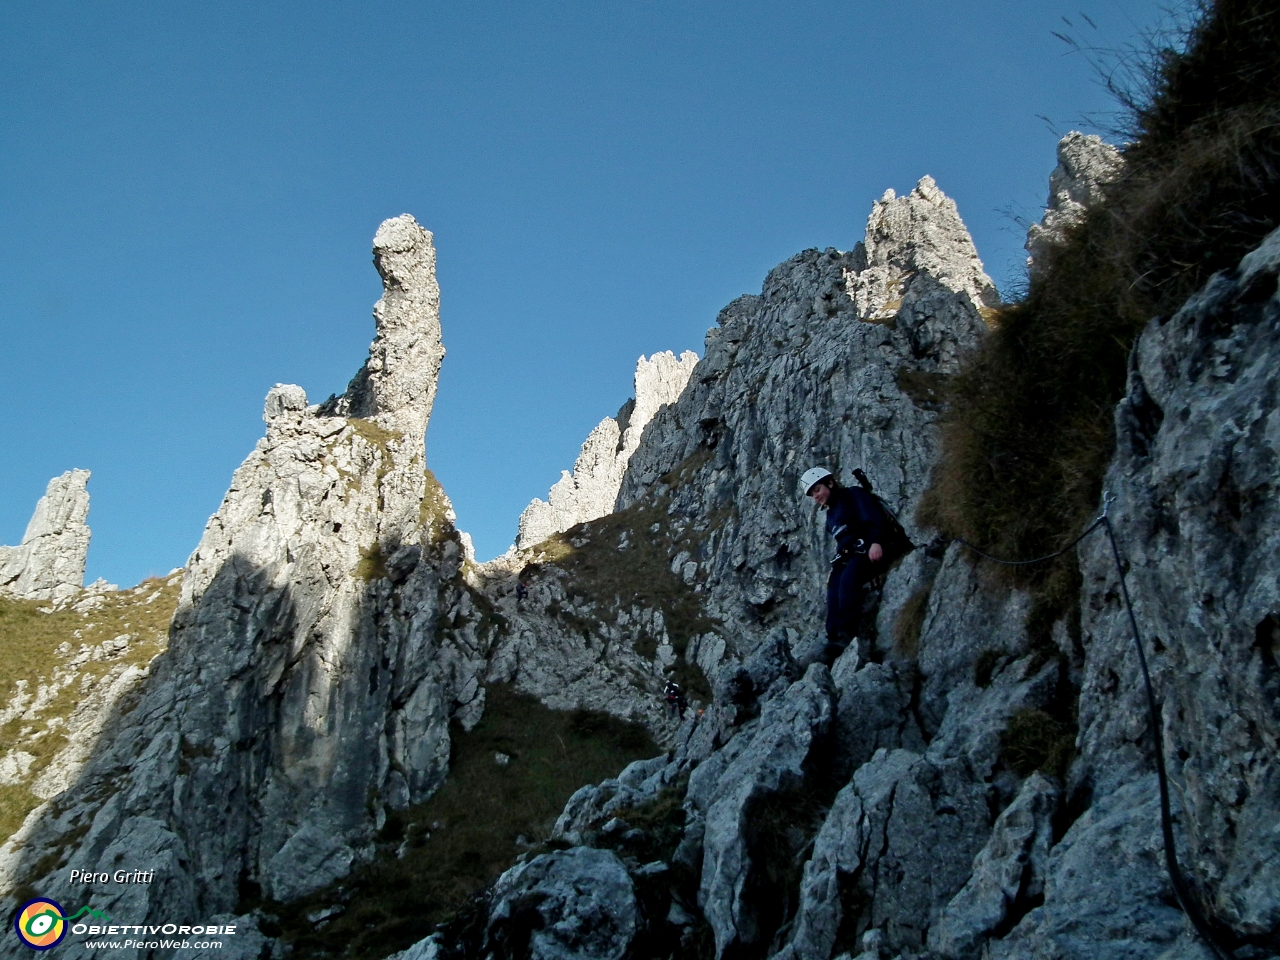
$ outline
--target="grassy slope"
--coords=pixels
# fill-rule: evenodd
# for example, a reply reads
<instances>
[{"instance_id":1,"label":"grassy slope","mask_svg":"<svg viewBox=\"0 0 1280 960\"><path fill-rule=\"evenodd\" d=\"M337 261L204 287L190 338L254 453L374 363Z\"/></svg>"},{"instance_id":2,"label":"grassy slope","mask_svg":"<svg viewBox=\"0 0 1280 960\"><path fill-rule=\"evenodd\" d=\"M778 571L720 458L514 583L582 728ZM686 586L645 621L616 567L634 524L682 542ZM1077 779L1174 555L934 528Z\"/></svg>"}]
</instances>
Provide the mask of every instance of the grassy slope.
<instances>
[{"instance_id":1,"label":"grassy slope","mask_svg":"<svg viewBox=\"0 0 1280 960\"><path fill-rule=\"evenodd\" d=\"M81 613L69 608L48 613L49 606L41 602L0 598L0 691L7 707L19 695L20 681L26 681L24 695L34 700L41 686L57 691L41 710L27 709L0 726L0 755L19 750L35 757L24 783L0 785L0 837L8 838L40 801L27 787L66 744L65 723L95 684L111 671L130 665L145 665L167 647L169 624L176 606L181 580L181 574L164 579L149 580L132 589L103 595L101 607ZM100 650L74 669L70 664L85 648L94 649L127 633L132 639L121 654L105 658ZM61 684L74 671L76 675L72 684Z\"/></svg>"},{"instance_id":2,"label":"grassy slope","mask_svg":"<svg viewBox=\"0 0 1280 960\"><path fill-rule=\"evenodd\" d=\"M710 703L711 689L700 668L685 659L685 650L696 635L714 630L718 624L704 613L701 596L670 569L671 559L683 550L693 557L703 556L710 534L727 519L717 515L677 531L673 526L664 498L669 487L686 482L709 460L709 452L696 453L660 481L655 492L626 509L555 534L531 549L532 571L547 565L565 573L564 588L570 596L595 604L601 620L633 605L660 611L669 638L678 658L670 674L689 697ZM656 644L637 645L637 651L648 658L656 654ZM618 545L625 534L627 547L621 550ZM589 631L593 624L583 623L576 626Z\"/></svg>"}]
</instances>

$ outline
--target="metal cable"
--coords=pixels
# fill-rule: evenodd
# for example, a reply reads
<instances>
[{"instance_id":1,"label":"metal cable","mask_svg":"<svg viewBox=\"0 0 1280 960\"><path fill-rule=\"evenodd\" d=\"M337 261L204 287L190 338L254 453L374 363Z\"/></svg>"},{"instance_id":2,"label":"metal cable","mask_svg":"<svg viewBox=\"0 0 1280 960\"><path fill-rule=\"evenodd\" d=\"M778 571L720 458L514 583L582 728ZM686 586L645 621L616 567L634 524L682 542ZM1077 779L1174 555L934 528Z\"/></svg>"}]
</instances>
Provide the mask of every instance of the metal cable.
<instances>
[{"instance_id":1,"label":"metal cable","mask_svg":"<svg viewBox=\"0 0 1280 960\"><path fill-rule=\"evenodd\" d=\"M1020 566L1040 563L1063 555L1100 527L1105 529L1115 564L1141 670L1149 712L1160 794L1161 822L1166 865L1174 891L1180 905L1197 932L1220 960L1232 960L1234 951L1221 941L1217 928L1223 924L1211 924L1186 881L1177 859L1167 773L1162 742L1160 713L1156 699L1113 527L1107 512L1114 498L1104 495L1103 511L1096 520L1070 544L1055 553L1025 561L1014 561L994 557L960 537L954 540L994 563L1011 566ZM1240 938L1228 931L1232 939L1238 942Z\"/></svg>"}]
</instances>

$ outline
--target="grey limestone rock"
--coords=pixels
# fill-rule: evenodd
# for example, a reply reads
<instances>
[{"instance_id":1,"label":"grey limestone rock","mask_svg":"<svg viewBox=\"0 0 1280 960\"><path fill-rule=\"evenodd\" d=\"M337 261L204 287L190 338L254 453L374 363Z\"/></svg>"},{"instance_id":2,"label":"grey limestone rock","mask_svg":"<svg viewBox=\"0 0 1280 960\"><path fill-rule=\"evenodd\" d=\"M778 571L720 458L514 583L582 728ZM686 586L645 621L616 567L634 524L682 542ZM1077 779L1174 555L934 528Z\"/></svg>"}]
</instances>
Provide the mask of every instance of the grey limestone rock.
<instances>
[{"instance_id":1,"label":"grey limestone rock","mask_svg":"<svg viewBox=\"0 0 1280 960\"><path fill-rule=\"evenodd\" d=\"M741 297L725 307L706 339L706 350L681 398L656 415L632 457L618 497L618 510L644 505L662 509L671 528L697 540L687 559L695 565L706 612L723 625L724 657L745 658L775 627L786 626L804 638L822 635L822 591L830 548L819 510L796 493L799 474L817 462L851 483L853 467L862 467L918 543L929 539L913 522L914 507L927 484L937 442L938 390L985 334L983 311L999 302L953 204L927 177L907 197L882 199L869 216L866 239L849 252L808 250L770 271L760 294ZM903 563L885 593L904 600L921 574L920 565Z\"/></svg>"},{"instance_id":2,"label":"grey limestone rock","mask_svg":"<svg viewBox=\"0 0 1280 960\"><path fill-rule=\"evenodd\" d=\"M1174 904L1166 873L1161 868L1162 859L1157 792L1153 775L1123 786L1085 812L1050 853L1045 880L1044 905L1031 910L1006 938L991 942L988 954L996 960L1031 958L1035 960L1123 960L1158 957L1176 943L1186 928L1186 919ZM954 926L941 933L942 945L961 945L963 937L949 942L945 934L957 932ZM970 930L979 917L970 916Z\"/></svg>"},{"instance_id":3,"label":"grey limestone rock","mask_svg":"<svg viewBox=\"0 0 1280 960\"><path fill-rule=\"evenodd\" d=\"M40 498L20 544L12 547L0 546L0 591L20 598L63 602L78 595L83 588L85 567L91 532L86 523L89 507L89 497L86 486L91 474L86 470L72 470L50 480L44 496Z\"/></svg>"},{"instance_id":4,"label":"grey limestone rock","mask_svg":"<svg viewBox=\"0 0 1280 960\"><path fill-rule=\"evenodd\" d=\"M539 856L508 871L496 882L491 898L484 950L485 956L526 957L530 960L623 960L641 924L633 883L621 861L610 851L579 847Z\"/></svg>"},{"instance_id":5,"label":"grey limestone rock","mask_svg":"<svg viewBox=\"0 0 1280 960\"><path fill-rule=\"evenodd\" d=\"M374 262L383 281L384 293L373 310L378 332L370 347L369 358L351 382L344 396L335 400L330 411L340 415L372 419L412 437L422 435L431 414L443 355L439 317L440 293L435 274L436 256L431 233L422 228L409 213L382 222L373 241Z\"/></svg>"},{"instance_id":6,"label":"grey limestone rock","mask_svg":"<svg viewBox=\"0 0 1280 960\"><path fill-rule=\"evenodd\" d=\"M928 933L928 947L951 960L977 955L985 937L1008 923L1012 912L1022 904L1029 905L1043 898L1050 849L1053 844L1052 817L1059 801L1060 787L1052 778L1036 773L1024 782L1018 796L998 817L986 844L974 860L972 875L961 890L947 905Z\"/></svg>"},{"instance_id":7,"label":"grey limestone rock","mask_svg":"<svg viewBox=\"0 0 1280 960\"><path fill-rule=\"evenodd\" d=\"M764 932L757 925L758 903L753 902L753 868L750 842L752 834L751 817L756 806L771 796L802 788L806 778L806 760L829 728L834 712L834 691L827 668L815 663L792 687L766 704L752 733L742 732L730 744L734 752L705 795L690 781L689 798L704 820L702 876L698 901L715 934L717 957L732 946L757 943ZM695 778L708 766L704 764L695 771Z\"/></svg>"},{"instance_id":8,"label":"grey limestone rock","mask_svg":"<svg viewBox=\"0 0 1280 960\"><path fill-rule=\"evenodd\" d=\"M974 854L983 846L989 827L985 788L956 760L933 761L907 750L880 751L856 771L851 782L840 791L813 844L813 855L806 864L800 890L800 901L789 958L829 957L841 931L847 938L873 927L884 931L886 945L898 949L921 950L930 922L966 882ZM844 916L844 903L861 903L858 916Z\"/></svg>"},{"instance_id":9,"label":"grey limestone rock","mask_svg":"<svg viewBox=\"0 0 1280 960\"><path fill-rule=\"evenodd\" d=\"M1086 654L1080 698L1080 763L1075 777L1100 800L1152 771L1152 734L1161 738L1176 798L1186 869L1211 911L1236 931L1272 951L1280 951L1280 834L1273 827L1280 819L1280 671L1276 667L1280 617L1280 509L1280 424L1275 373L1280 357L1280 231L1275 231L1233 271L1218 275L1172 317L1151 321L1134 347L1127 395L1116 411L1117 451L1104 485L1116 499L1110 509L1161 710L1160 724L1152 730L1131 633L1108 543L1100 536L1083 545L1084 598L1082 618Z\"/></svg>"},{"instance_id":10,"label":"grey limestone rock","mask_svg":"<svg viewBox=\"0 0 1280 960\"><path fill-rule=\"evenodd\" d=\"M520 516L516 548L523 550L577 524L598 518L612 512L627 464L640 442L644 429L661 408L677 401L698 362L696 354L687 350L678 358L669 350L638 359L634 380L635 397L626 403L616 418L605 418L587 438L571 473L564 471L560 480L550 489L547 501L534 499Z\"/></svg>"},{"instance_id":11,"label":"grey limestone rock","mask_svg":"<svg viewBox=\"0 0 1280 960\"><path fill-rule=\"evenodd\" d=\"M374 312L378 331L367 362L344 397L310 408L300 387L276 385L265 403L266 434L238 471L188 564L166 654L156 660L135 707L115 717L75 782L0 853L0 888L31 882L53 897L69 893L65 863L92 864L126 837L134 862L165 867L166 882L137 889L127 911L133 919L233 912L247 882L280 901L299 897L338 878L372 850L371 839L389 809L423 801L440 785L448 768L450 720L471 726L481 716L487 639L462 574L464 554L447 499L425 470L423 439L442 353L431 235L405 215L381 225L373 248L385 291ZM47 857L49 849L65 850L67 858Z\"/></svg>"},{"instance_id":12,"label":"grey limestone rock","mask_svg":"<svg viewBox=\"0 0 1280 960\"><path fill-rule=\"evenodd\" d=\"M1032 274L1036 273L1053 247L1062 242L1069 229L1081 221L1086 210L1102 200L1106 185L1115 180L1123 170L1123 157L1117 149L1096 136L1072 131L1060 140L1057 147L1057 165L1050 175L1048 204L1041 223L1029 226L1026 244L1028 268Z\"/></svg>"}]
</instances>

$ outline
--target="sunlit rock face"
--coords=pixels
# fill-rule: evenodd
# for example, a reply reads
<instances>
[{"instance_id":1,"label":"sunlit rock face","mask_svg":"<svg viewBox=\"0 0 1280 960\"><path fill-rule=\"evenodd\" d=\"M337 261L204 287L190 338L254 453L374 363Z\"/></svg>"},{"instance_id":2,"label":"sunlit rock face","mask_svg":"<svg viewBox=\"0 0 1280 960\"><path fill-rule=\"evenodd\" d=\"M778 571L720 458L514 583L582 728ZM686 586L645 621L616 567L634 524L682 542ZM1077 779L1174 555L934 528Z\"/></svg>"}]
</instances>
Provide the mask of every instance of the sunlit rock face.
<instances>
[{"instance_id":1,"label":"sunlit rock face","mask_svg":"<svg viewBox=\"0 0 1280 960\"><path fill-rule=\"evenodd\" d=\"M679 723L661 697L665 678L695 669L712 679L723 666L746 659L769 633L780 628L797 644L821 636L822 604L813 602L825 576L829 550L820 515L795 486L806 467L822 462L849 483L852 469L861 466L908 526L934 457L941 389L964 355L986 335L985 312L999 300L953 202L927 176L905 197L886 196L872 206L864 241L849 252L808 250L772 270L760 296L743 296L725 308L707 337L704 359L659 354L637 367L635 403L600 424L585 443L575 471L554 487L548 505L536 500L524 514L516 554L487 564L491 598L511 626L492 657L489 678L508 680L555 708L589 707L644 722L661 743L669 743ZM936 562L913 554L891 580L881 616L887 638L897 609L936 568ZM555 548L538 542L571 520L576 524ZM514 601L514 579L530 563L525 600Z\"/></svg>"},{"instance_id":2,"label":"sunlit rock face","mask_svg":"<svg viewBox=\"0 0 1280 960\"><path fill-rule=\"evenodd\" d=\"M926 176L907 196L884 195L868 217L866 238L849 252L807 250L770 271L760 294L742 296L724 308L706 337L706 351L681 399L656 415L631 461L618 498L619 510L660 500L674 537L686 543L684 558L709 614L725 628L694 653L709 675L724 656L744 656L776 627L810 639L820 633L822 604L813 601L824 579L830 550L819 512L796 487L809 466L824 465L848 484L860 466L920 543L928 537L912 527L915 506L927 483L937 444L936 422L944 381L985 334L984 310L999 302L953 202ZM901 604L924 573L920 559L905 562L885 594Z\"/></svg>"},{"instance_id":3,"label":"sunlit rock face","mask_svg":"<svg viewBox=\"0 0 1280 960\"><path fill-rule=\"evenodd\" d=\"M697 355L687 350L678 359L670 350L638 359L634 380L635 396L625 404L617 416L603 419L584 442L572 472L562 471L561 479L550 489L547 501L534 499L520 516L516 549L526 549L579 523L596 519L612 512L627 464L640 443L644 429L661 408L676 401L683 391L698 361Z\"/></svg>"},{"instance_id":4,"label":"sunlit rock face","mask_svg":"<svg viewBox=\"0 0 1280 960\"><path fill-rule=\"evenodd\" d=\"M1087 210L1102 200L1106 186L1123 172L1124 161L1118 150L1098 137L1073 131L1062 138L1057 147L1057 165L1050 176L1048 200L1042 222L1029 226L1026 244L1028 269L1034 277L1054 247L1062 242L1070 229L1082 221Z\"/></svg>"},{"instance_id":5,"label":"sunlit rock face","mask_svg":"<svg viewBox=\"0 0 1280 960\"><path fill-rule=\"evenodd\" d=\"M465 556L449 502L424 465L424 440L442 357L432 236L407 215L383 222L374 240L374 259L385 284L369 359L343 396L309 407L301 387L272 387L265 404L266 434L239 469L188 564L167 653L158 660L139 702L112 722L76 785L37 812L3 850L4 886L27 881L53 897L69 893L64 869L32 877L30 868L56 847L84 869L105 871L123 855L165 879L149 886L103 888L104 908L136 919L233 914L247 890L288 901L336 880L364 857L388 810L423 801L445 779L453 720L469 728L481 715L486 642L474 629L475 609L461 574Z\"/></svg>"},{"instance_id":6,"label":"sunlit rock face","mask_svg":"<svg viewBox=\"0 0 1280 960\"><path fill-rule=\"evenodd\" d=\"M63 601L75 596L82 589L90 535L86 521L89 509L89 495L86 488L91 473L86 470L72 470L50 480L45 494L38 502L19 546L0 546L0 593L27 599Z\"/></svg>"},{"instance_id":7,"label":"sunlit rock face","mask_svg":"<svg viewBox=\"0 0 1280 960\"><path fill-rule=\"evenodd\" d=\"M864 240L849 252L808 250L773 269L760 292L727 305L691 373L657 360L669 398L655 404L625 465L612 509L470 572L447 502L424 469L422 443L441 353L429 235L406 217L383 225L375 251L387 289L370 358L345 395L311 407L300 387L277 385L266 398L267 435L243 466L189 565L171 644L140 699L125 705L76 784L36 813L0 857L6 879L68 898L67 863L104 871L125 858L145 859L163 881L145 889L95 891L106 912L160 920L179 910L254 927L235 911L246 891L289 901L341 877L363 858L385 813L428 796L447 773L450 722L474 724L483 707L483 682L507 681L563 710L587 706L645 722L667 750L571 797L543 850L533 850L469 908L467 937L441 931L398 955L405 960L509 956L782 958L1198 959L1208 955L1177 906L1163 862L1153 744L1159 736L1171 769L1180 856L1204 907L1244 940L1240 957L1275 955L1280 876L1277 700L1280 432L1273 373L1280 361L1280 231L1139 338L1117 417L1117 447L1105 481L1162 712L1152 729L1110 545L1097 534L1081 545L1080 614L1030 633L1031 596L997 584L960 544L941 541L913 515L938 456L938 416L947 381L984 337L996 296L954 206L927 177L908 195L875 203ZM920 545L889 574L850 648L831 665L816 661L830 541L796 481L815 462L848 481L861 466ZM631 442L625 414L587 442L579 489L613 469ZM702 675L708 688L679 716L660 699L664 677ZM1061 150L1080 181L1097 146L1068 138ZM1055 175L1072 204L1097 198ZM253 932L247 957L272 948Z\"/></svg>"}]
</instances>

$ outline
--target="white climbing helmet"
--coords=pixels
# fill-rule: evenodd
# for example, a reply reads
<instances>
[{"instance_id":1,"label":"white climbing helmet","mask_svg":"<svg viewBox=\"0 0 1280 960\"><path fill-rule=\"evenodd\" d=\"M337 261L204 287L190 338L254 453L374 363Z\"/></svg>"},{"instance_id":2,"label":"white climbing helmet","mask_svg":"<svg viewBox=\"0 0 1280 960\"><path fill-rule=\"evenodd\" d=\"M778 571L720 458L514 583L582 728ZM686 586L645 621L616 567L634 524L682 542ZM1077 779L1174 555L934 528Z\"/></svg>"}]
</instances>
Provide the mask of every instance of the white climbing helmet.
<instances>
[{"instance_id":1,"label":"white climbing helmet","mask_svg":"<svg viewBox=\"0 0 1280 960\"><path fill-rule=\"evenodd\" d=\"M833 477L831 471L824 467L816 466L807 470L802 476L800 483L801 494L807 496L815 485L822 481Z\"/></svg>"}]
</instances>

